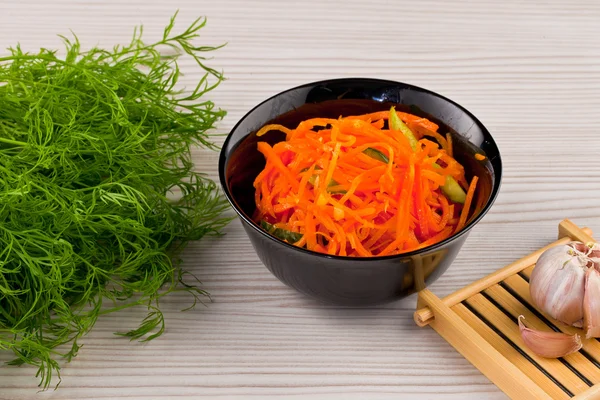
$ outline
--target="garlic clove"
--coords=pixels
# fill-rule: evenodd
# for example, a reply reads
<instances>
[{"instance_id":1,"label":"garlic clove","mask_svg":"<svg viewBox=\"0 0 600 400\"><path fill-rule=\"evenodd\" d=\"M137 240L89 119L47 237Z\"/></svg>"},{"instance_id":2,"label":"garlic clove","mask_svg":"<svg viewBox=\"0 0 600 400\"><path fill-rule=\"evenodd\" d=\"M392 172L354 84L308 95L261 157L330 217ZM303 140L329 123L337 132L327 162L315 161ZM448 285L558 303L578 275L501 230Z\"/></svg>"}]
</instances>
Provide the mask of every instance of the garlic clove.
<instances>
[{"instance_id":1,"label":"garlic clove","mask_svg":"<svg viewBox=\"0 0 600 400\"><path fill-rule=\"evenodd\" d=\"M589 268L586 272L585 292L583 301L584 321L584 326L586 333L586 338L600 337L600 273L594 268Z\"/></svg>"},{"instance_id":2,"label":"garlic clove","mask_svg":"<svg viewBox=\"0 0 600 400\"><path fill-rule=\"evenodd\" d=\"M526 346L537 355L547 358L559 358L575 352L582 348L581 338L578 334L570 335L564 333L549 331L541 331L529 328L524 325L524 316L520 315L518 319L519 327L522 339Z\"/></svg>"}]
</instances>

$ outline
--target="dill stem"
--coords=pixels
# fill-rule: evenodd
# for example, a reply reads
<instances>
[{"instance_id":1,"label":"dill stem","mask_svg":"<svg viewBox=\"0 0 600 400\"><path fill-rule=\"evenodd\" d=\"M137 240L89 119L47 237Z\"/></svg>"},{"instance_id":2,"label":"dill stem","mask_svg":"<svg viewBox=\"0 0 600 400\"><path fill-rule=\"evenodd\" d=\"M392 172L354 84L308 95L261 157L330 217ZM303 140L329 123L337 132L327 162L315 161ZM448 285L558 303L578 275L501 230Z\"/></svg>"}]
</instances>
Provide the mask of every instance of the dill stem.
<instances>
[{"instance_id":1,"label":"dill stem","mask_svg":"<svg viewBox=\"0 0 600 400\"><path fill-rule=\"evenodd\" d=\"M102 310L98 312L98 316L104 315L119 311L136 306L142 305L146 303L139 300L138 301L130 303L128 303L113 307L108 309Z\"/></svg>"},{"instance_id":2,"label":"dill stem","mask_svg":"<svg viewBox=\"0 0 600 400\"><path fill-rule=\"evenodd\" d=\"M7 143L5 144L10 144L18 146L23 146L21 147L27 146L27 144L26 142L18 141L0 137L0 142Z\"/></svg>"}]
</instances>

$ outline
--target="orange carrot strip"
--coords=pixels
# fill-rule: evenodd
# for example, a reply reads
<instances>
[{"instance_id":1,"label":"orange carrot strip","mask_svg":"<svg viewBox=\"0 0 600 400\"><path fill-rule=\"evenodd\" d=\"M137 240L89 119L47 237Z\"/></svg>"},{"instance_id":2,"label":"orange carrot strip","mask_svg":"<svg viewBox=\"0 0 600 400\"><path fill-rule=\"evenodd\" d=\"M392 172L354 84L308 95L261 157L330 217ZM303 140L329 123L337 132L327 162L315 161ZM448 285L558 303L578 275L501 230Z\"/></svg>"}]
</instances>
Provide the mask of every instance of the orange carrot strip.
<instances>
[{"instance_id":1,"label":"orange carrot strip","mask_svg":"<svg viewBox=\"0 0 600 400\"><path fill-rule=\"evenodd\" d=\"M427 225L427 221L425 219L425 199L423 196L423 187L421 177L421 170L419 166L415 166L415 178L414 203L416 210L419 228L421 233L422 237L429 237L429 229Z\"/></svg>"},{"instance_id":2,"label":"orange carrot strip","mask_svg":"<svg viewBox=\"0 0 600 400\"><path fill-rule=\"evenodd\" d=\"M427 201L427 205L429 205L431 207L436 209L441 208L441 204L432 200L428 199Z\"/></svg>"},{"instance_id":3,"label":"orange carrot strip","mask_svg":"<svg viewBox=\"0 0 600 400\"><path fill-rule=\"evenodd\" d=\"M353 210L343 205L335 200L331 198L330 197L329 202L335 206L341 209L347 214L348 214L353 217L356 221L361 223L365 225L364 226L372 228L376 228L375 224L364 219L357 213L357 210Z\"/></svg>"},{"instance_id":4,"label":"orange carrot strip","mask_svg":"<svg viewBox=\"0 0 600 400\"><path fill-rule=\"evenodd\" d=\"M261 128L256 134L256 136L262 136L270 131L280 131L287 134L288 135L293 131L288 128L282 125L276 124L270 124L272 125L267 125Z\"/></svg>"},{"instance_id":5,"label":"orange carrot strip","mask_svg":"<svg viewBox=\"0 0 600 400\"><path fill-rule=\"evenodd\" d=\"M436 172L432 170L427 169L423 169L422 172L422 177L430 180L435 183L439 186L443 186L445 183L445 177Z\"/></svg>"},{"instance_id":6,"label":"orange carrot strip","mask_svg":"<svg viewBox=\"0 0 600 400\"><path fill-rule=\"evenodd\" d=\"M326 187L330 182L333 176L333 173L336 167L337 161L339 156L341 145L340 143L337 143L333 152L331 160L328 167L326 178L322 184Z\"/></svg>"},{"instance_id":7,"label":"orange carrot strip","mask_svg":"<svg viewBox=\"0 0 600 400\"><path fill-rule=\"evenodd\" d=\"M309 169L301 178L298 191L298 198L302 198L308 184L309 179L313 176L315 168L315 164L309 168Z\"/></svg>"},{"instance_id":8,"label":"orange carrot strip","mask_svg":"<svg viewBox=\"0 0 600 400\"><path fill-rule=\"evenodd\" d=\"M448 145L445 137L440 134L421 125L415 125L417 124L413 125L412 125L414 129L419 135L421 137L427 136L432 137L434 137L442 148L443 149L447 151L448 147Z\"/></svg>"},{"instance_id":9,"label":"orange carrot strip","mask_svg":"<svg viewBox=\"0 0 600 400\"><path fill-rule=\"evenodd\" d=\"M364 248L357 236L355 231L352 232L348 234L348 235L352 244L353 244L353 247L360 256L365 257L371 257L372 253Z\"/></svg>"},{"instance_id":10,"label":"orange carrot strip","mask_svg":"<svg viewBox=\"0 0 600 400\"><path fill-rule=\"evenodd\" d=\"M448 151L448 144L445 138L440 134L436 132L430 131L428 131L427 136L432 136L436 138L442 149L446 150L447 153Z\"/></svg>"},{"instance_id":11,"label":"orange carrot strip","mask_svg":"<svg viewBox=\"0 0 600 400\"><path fill-rule=\"evenodd\" d=\"M474 194L478 179L478 177L474 176L469 186L466 197L464 205L462 210L460 216L455 232L460 231L464 226L466 222L470 207Z\"/></svg>"},{"instance_id":12,"label":"orange carrot strip","mask_svg":"<svg viewBox=\"0 0 600 400\"><path fill-rule=\"evenodd\" d=\"M306 217L305 222L304 232L303 236L306 237L306 244L309 249L314 249L317 243L316 240L316 228L314 219L313 214L309 212Z\"/></svg>"},{"instance_id":13,"label":"orange carrot strip","mask_svg":"<svg viewBox=\"0 0 600 400\"><path fill-rule=\"evenodd\" d=\"M421 243L418 247L419 249L422 248L432 245L441 241L444 240L450 236L452 232L452 228L450 227L446 227L439 233L425 241Z\"/></svg>"},{"instance_id":14,"label":"orange carrot strip","mask_svg":"<svg viewBox=\"0 0 600 400\"><path fill-rule=\"evenodd\" d=\"M400 118L406 122L411 122L414 124L422 126L427 129L433 131L437 131L439 128L439 126L433 122L425 118L416 118L411 121L411 117L415 117L405 113L400 112L396 112L399 114Z\"/></svg>"},{"instance_id":15,"label":"orange carrot strip","mask_svg":"<svg viewBox=\"0 0 600 400\"><path fill-rule=\"evenodd\" d=\"M425 154L431 156L435 153L439 153L439 144L430 140L423 138L418 141L418 142L422 149L423 154Z\"/></svg>"},{"instance_id":16,"label":"orange carrot strip","mask_svg":"<svg viewBox=\"0 0 600 400\"><path fill-rule=\"evenodd\" d=\"M296 179L286 167L282 162L278 155L274 151L272 147L266 142L259 142L257 145L260 152L264 154L266 158L272 162L275 168L276 168L288 179L288 183L292 185L294 189L298 190L299 184Z\"/></svg>"},{"instance_id":17,"label":"orange carrot strip","mask_svg":"<svg viewBox=\"0 0 600 400\"><path fill-rule=\"evenodd\" d=\"M410 192L412 192L414 180L414 165L411 164L407 176L406 183L400 192L398 203L402 205L398 210L396 217L396 231L395 240L391 243L383 250L381 251L380 255L387 255L391 253L406 240L407 232L409 228L410 208Z\"/></svg>"},{"instance_id":18,"label":"orange carrot strip","mask_svg":"<svg viewBox=\"0 0 600 400\"><path fill-rule=\"evenodd\" d=\"M340 200L341 203L343 203L353 195L358 188L361 183L372 175L379 177L382 172L386 169L384 165L366 171L359 175L355 177L351 184L351 185L347 192ZM365 188L363 184L363 191Z\"/></svg>"},{"instance_id":19,"label":"orange carrot strip","mask_svg":"<svg viewBox=\"0 0 600 400\"><path fill-rule=\"evenodd\" d=\"M396 112L401 120L406 123L414 123L422 126L430 130L437 131L439 126L431 121L425 118L420 117L407 113L396 111ZM346 119L372 120L373 121L380 120L389 120L389 110L357 116L351 116Z\"/></svg>"},{"instance_id":20,"label":"orange carrot strip","mask_svg":"<svg viewBox=\"0 0 600 400\"><path fill-rule=\"evenodd\" d=\"M349 120L360 120L367 121L388 120L389 118L389 110L385 110L387 111L382 111L361 115L350 116L345 119Z\"/></svg>"},{"instance_id":21,"label":"orange carrot strip","mask_svg":"<svg viewBox=\"0 0 600 400\"><path fill-rule=\"evenodd\" d=\"M383 129L384 125L385 125L385 121L382 119L376 121L371 123L372 126L378 129Z\"/></svg>"},{"instance_id":22,"label":"orange carrot strip","mask_svg":"<svg viewBox=\"0 0 600 400\"><path fill-rule=\"evenodd\" d=\"M367 241L366 241L364 246L372 251L373 251L372 247L383 235L387 233L385 230L381 229L375 231L375 233L370 236Z\"/></svg>"},{"instance_id":23,"label":"orange carrot strip","mask_svg":"<svg viewBox=\"0 0 600 400\"><path fill-rule=\"evenodd\" d=\"M403 149L407 154L412 151L408 139L403 135L389 135L388 131L379 130L364 122L359 120L347 121L339 126L358 136L374 137L395 147L396 147L399 152Z\"/></svg>"},{"instance_id":24,"label":"orange carrot strip","mask_svg":"<svg viewBox=\"0 0 600 400\"><path fill-rule=\"evenodd\" d=\"M435 222L435 226L434 231L439 232L443 230L452 216L451 209L452 206L449 205L448 201L444 195L440 195L438 199L440 203L442 211L442 214L438 221Z\"/></svg>"},{"instance_id":25,"label":"orange carrot strip","mask_svg":"<svg viewBox=\"0 0 600 400\"><path fill-rule=\"evenodd\" d=\"M419 246L419 242L414 232L415 231L410 231L409 234L409 236L407 240L407 249L413 249Z\"/></svg>"}]
</instances>

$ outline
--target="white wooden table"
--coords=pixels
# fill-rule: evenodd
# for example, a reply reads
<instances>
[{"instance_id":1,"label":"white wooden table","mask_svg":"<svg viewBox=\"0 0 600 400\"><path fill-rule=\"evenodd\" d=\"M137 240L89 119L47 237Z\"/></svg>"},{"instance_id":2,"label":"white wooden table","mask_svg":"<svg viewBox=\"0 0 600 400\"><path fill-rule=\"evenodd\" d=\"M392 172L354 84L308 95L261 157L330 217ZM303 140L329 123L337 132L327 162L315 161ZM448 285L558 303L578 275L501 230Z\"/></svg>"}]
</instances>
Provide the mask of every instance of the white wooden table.
<instances>
[{"instance_id":1,"label":"white wooden table","mask_svg":"<svg viewBox=\"0 0 600 400\"><path fill-rule=\"evenodd\" d=\"M398 80L422 86L450 97L477 115L497 139L505 163L504 178L500 196L491 211L473 231L457 260L431 289L441 297L554 240L559 220L566 217L600 232L600 3L594 1L526 3L517 0L457 3L442 1L317 1L172 0L90 1L4 0L0 5L0 44L3 49L18 42L26 49L61 46L56 34L68 34L71 28L85 45L109 46L128 41L134 25L143 23L148 40L157 38L175 9L180 8L180 28L201 14L209 17L201 44L229 44L216 54L210 65L223 70L228 79L211 95L218 106L230 112L219 128L225 134L253 105L282 90L306 82L328 78L358 76ZM189 304L189 298L175 294L165 300L167 331L161 338L142 345L112 336L114 331L134 327L143 315L143 310L123 312L103 317L85 340L78 357L62 369L63 382L58 390L38 393L34 369L0 366L0 399L176 398L413 399L502 399L506 397L432 330L417 328L411 319L416 297L373 309L345 309L321 305L284 286L261 265L237 221L228 225L226 237L199 242L186 253L187 267L202 279L214 302L186 313L177 311ZM197 167L216 178L218 154L200 150L197 154ZM191 86L199 77L191 73L183 79Z\"/></svg>"}]
</instances>

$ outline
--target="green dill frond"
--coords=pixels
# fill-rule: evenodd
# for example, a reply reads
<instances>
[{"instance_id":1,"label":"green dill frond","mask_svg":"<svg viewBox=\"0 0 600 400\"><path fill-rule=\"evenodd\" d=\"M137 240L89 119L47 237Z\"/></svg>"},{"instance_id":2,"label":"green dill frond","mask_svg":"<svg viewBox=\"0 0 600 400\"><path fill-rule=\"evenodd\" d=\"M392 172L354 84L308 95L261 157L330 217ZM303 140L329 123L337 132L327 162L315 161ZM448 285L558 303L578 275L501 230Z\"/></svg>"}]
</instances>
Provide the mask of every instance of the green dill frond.
<instances>
[{"instance_id":1,"label":"green dill frond","mask_svg":"<svg viewBox=\"0 0 600 400\"><path fill-rule=\"evenodd\" d=\"M194 303L207 293L181 281L185 273L177 260L177 253L190 241L218 233L230 221L222 213L228 208L215 183L194 169L190 152L194 146L216 149L208 132L226 115L204 96L221 83L224 75L207 65L205 54L219 48L192 44L207 21L203 18L196 20L182 33L174 34L176 13L165 29L161 40L152 44L143 43L141 27L135 29L131 43L108 50L97 48L82 52L78 37L62 37L67 54L60 59L55 50L42 49L35 54L26 53L18 46L9 49L10 55L0 58L0 349L14 352L12 365L29 364L37 366L41 387L49 387L54 373L59 373L59 359L71 360L79 350L78 340L92 328L100 315L138 305L148 307L148 316L136 330L123 334L132 339L150 340L164 332L164 320L158 304L160 298L170 292L184 290L192 293ZM203 74L197 85L186 93L178 89L180 57L190 57ZM56 348L66 344L67 351L59 352ZM159 52L168 47L169 56Z\"/></svg>"}]
</instances>

